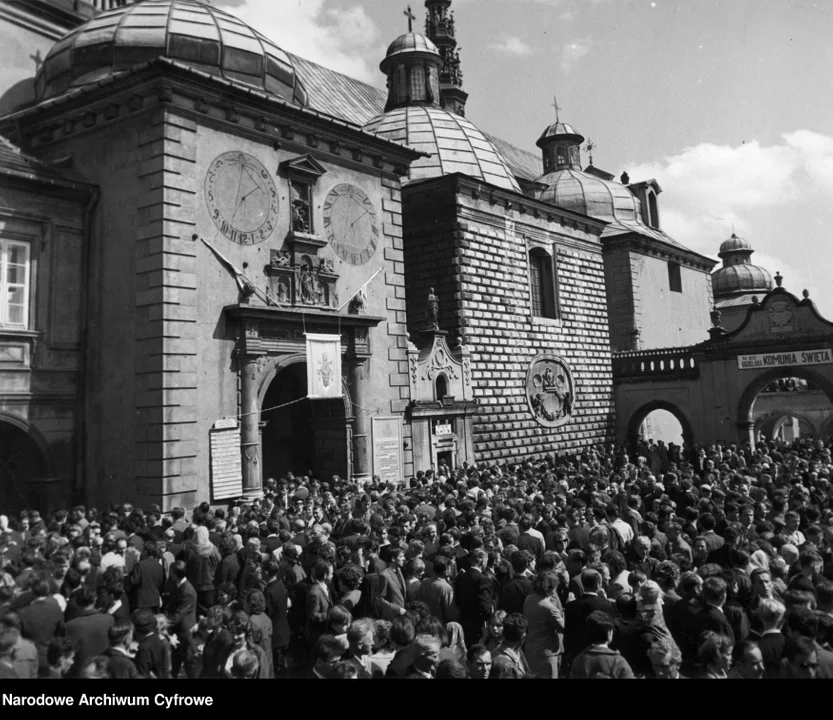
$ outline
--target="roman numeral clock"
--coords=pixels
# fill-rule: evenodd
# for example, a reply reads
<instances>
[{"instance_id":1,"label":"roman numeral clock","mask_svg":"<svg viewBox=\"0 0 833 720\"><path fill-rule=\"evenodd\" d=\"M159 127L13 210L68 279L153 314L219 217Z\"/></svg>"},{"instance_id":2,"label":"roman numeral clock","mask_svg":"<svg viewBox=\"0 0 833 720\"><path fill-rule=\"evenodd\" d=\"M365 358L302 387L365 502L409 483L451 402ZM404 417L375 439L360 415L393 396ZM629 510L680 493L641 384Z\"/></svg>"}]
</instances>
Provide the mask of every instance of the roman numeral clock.
<instances>
[{"instance_id":1,"label":"roman numeral clock","mask_svg":"<svg viewBox=\"0 0 833 720\"><path fill-rule=\"evenodd\" d=\"M361 189L351 184L339 184L334 187L327 196L323 208L324 225L327 238L332 248L339 258L353 265L362 265L368 262L376 252L379 238L379 230L376 212L372 202Z\"/></svg>"}]
</instances>

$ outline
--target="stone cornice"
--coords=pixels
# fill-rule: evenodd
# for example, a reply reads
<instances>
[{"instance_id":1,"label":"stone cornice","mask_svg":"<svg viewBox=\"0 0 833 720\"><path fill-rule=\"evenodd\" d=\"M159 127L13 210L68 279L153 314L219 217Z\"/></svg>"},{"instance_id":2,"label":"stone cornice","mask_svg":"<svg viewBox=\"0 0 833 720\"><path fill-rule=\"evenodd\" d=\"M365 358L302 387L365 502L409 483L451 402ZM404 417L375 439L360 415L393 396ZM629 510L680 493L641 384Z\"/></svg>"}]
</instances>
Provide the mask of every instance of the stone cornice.
<instances>
[{"instance_id":1,"label":"stone cornice","mask_svg":"<svg viewBox=\"0 0 833 720\"><path fill-rule=\"evenodd\" d=\"M635 251L645 255L653 256L665 260L670 260L678 262L682 265L706 272L710 272L719 263L696 252L666 244L640 235L636 233L628 233L610 238L603 238L602 245L605 253L623 249Z\"/></svg>"},{"instance_id":2,"label":"stone cornice","mask_svg":"<svg viewBox=\"0 0 833 720\"><path fill-rule=\"evenodd\" d=\"M180 110L237 132L268 137L274 143L285 142L326 152L397 177L406 173L408 164L423 155L403 145L364 132L359 126L239 85L166 59L159 59L144 65L0 118L0 132L27 149L47 145L63 137L84 132L97 132L100 128L161 105Z\"/></svg>"}]
</instances>

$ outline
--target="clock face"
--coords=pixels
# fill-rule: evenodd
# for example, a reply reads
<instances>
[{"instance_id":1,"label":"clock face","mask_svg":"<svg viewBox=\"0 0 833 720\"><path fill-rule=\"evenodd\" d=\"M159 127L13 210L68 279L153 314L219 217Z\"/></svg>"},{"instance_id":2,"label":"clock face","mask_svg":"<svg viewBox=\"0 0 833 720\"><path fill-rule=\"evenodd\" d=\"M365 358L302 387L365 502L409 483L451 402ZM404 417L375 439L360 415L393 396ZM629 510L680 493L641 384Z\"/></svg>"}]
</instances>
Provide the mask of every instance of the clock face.
<instances>
[{"instance_id":1,"label":"clock face","mask_svg":"<svg viewBox=\"0 0 833 720\"><path fill-rule=\"evenodd\" d=\"M278 196L276 187L268 171L256 158L244 152L228 152L217 157L210 165L204 184L206 204L213 221L221 233L231 241L244 245L256 244L265 241L272 233L277 225L278 207Z\"/></svg>"},{"instance_id":2,"label":"clock face","mask_svg":"<svg viewBox=\"0 0 833 720\"><path fill-rule=\"evenodd\" d=\"M326 198L323 209L324 225L328 240L336 254L344 261L354 265L361 265L369 261L376 251L379 238L379 229L375 209L371 201L362 190L350 184L339 184L334 187Z\"/></svg>"}]
</instances>

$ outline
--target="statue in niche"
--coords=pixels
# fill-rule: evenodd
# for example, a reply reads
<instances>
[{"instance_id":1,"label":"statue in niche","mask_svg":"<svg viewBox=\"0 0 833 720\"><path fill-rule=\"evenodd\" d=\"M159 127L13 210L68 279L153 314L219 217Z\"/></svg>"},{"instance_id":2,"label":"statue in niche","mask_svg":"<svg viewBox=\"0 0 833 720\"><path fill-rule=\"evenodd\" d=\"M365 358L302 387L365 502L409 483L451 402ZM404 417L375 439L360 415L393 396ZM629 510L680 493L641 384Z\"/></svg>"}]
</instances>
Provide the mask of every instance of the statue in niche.
<instances>
[{"instance_id":1,"label":"statue in niche","mask_svg":"<svg viewBox=\"0 0 833 720\"><path fill-rule=\"evenodd\" d=\"M319 258L319 272L334 273L334 261L330 258Z\"/></svg>"},{"instance_id":2,"label":"statue in niche","mask_svg":"<svg viewBox=\"0 0 833 720\"><path fill-rule=\"evenodd\" d=\"M301 299L303 303L311 305L317 303L318 294L316 286L316 280L313 274L309 259L305 258L301 266L300 275L300 279Z\"/></svg>"},{"instance_id":3,"label":"statue in niche","mask_svg":"<svg viewBox=\"0 0 833 720\"><path fill-rule=\"evenodd\" d=\"M317 296L318 304L326 307L326 290L323 283L317 281Z\"/></svg>"},{"instance_id":4,"label":"statue in niche","mask_svg":"<svg viewBox=\"0 0 833 720\"><path fill-rule=\"evenodd\" d=\"M363 288L353 297L351 304L351 313L356 315L365 314L367 303L367 297Z\"/></svg>"},{"instance_id":5,"label":"statue in niche","mask_svg":"<svg viewBox=\"0 0 833 720\"><path fill-rule=\"evenodd\" d=\"M286 279L282 278L278 284L278 302L284 304L288 304L290 301L290 292L289 285Z\"/></svg>"},{"instance_id":6,"label":"statue in niche","mask_svg":"<svg viewBox=\"0 0 833 720\"><path fill-rule=\"evenodd\" d=\"M439 303L438 298L434 293L434 289L432 286L429 290L426 314L426 319L429 327L435 329L439 329L438 321L439 313Z\"/></svg>"},{"instance_id":7,"label":"statue in niche","mask_svg":"<svg viewBox=\"0 0 833 720\"><path fill-rule=\"evenodd\" d=\"M292 231L307 234L311 232L310 214L311 204L309 198L309 186L299 182L291 182Z\"/></svg>"}]
</instances>

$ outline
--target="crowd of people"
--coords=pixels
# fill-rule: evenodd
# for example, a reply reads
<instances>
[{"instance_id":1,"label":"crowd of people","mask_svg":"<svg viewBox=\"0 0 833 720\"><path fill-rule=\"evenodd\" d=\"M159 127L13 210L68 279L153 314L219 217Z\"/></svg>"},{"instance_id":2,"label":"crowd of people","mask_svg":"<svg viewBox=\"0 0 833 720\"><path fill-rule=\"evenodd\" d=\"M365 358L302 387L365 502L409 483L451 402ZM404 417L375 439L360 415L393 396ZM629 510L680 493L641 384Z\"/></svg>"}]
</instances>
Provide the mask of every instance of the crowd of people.
<instances>
[{"instance_id":1,"label":"crowd of people","mask_svg":"<svg viewBox=\"0 0 833 720\"><path fill-rule=\"evenodd\" d=\"M265 481L263 497L238 500L221 509L204 503L191 511L125 504L102 510L80 506L42 516L34 509L0 521L0 678L152 678L257 679L303 677L327 679L703 678L833 678L833 461L829 444L801 438L795 442L681 447L641 443L630 457L622 447L590 447L575 455L421 472L401 485L293 475Z\"/></svg>"}]
</instances>

